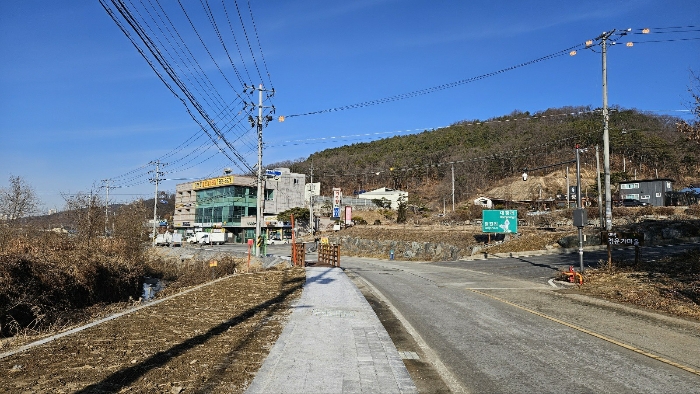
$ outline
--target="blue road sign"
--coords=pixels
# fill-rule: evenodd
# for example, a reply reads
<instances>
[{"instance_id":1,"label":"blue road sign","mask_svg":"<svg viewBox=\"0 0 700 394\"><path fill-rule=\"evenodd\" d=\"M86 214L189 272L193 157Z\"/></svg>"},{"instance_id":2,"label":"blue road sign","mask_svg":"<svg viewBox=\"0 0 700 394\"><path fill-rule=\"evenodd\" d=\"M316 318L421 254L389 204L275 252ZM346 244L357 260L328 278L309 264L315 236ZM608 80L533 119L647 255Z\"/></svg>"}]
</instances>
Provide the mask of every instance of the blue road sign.
<instances>
[{"instance_id":1,"label":"blue road sign","mask_svg":"<svg viewBox=\"0 0 700 394\"><path fill-rule=\"evenodd\" d=\"M340 207L334 207L333 210L333 217L335 218L339 218L340 216Z\"/></svg>"}]
</instances>

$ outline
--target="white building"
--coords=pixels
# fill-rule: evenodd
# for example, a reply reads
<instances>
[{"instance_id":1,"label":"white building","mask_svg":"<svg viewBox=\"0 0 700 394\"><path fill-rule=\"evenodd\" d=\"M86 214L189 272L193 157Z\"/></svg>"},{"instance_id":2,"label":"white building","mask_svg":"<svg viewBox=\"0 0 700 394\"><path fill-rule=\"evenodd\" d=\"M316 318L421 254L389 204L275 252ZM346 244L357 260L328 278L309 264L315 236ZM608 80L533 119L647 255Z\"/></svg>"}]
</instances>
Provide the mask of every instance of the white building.
<instances>
[{"instance_id":1,"label":"white building","mask_svg":"<svg viewBox=\"0 0 700 394\"><path fill-rule=\"evenodd\" d=\"M363 199L376 200L374 199L380 200L385 199L391 202L391 209L396 210L398 209L399 200L408 201L408 192L383 187L383 188L376 189L371 191L360 194L356 197Z\"/></svg>"},{"instance_id":2,"label":"white building","mask_svg":"<svg viewBox=\"0 0 700 394\"><path fill-rule=\"evenodd\" d=\"M483 207L489 209L493 208L493 204L492 200L486 197L478 197L478 198L474 200L474 205Z\"/></svg>"}]
</instances>

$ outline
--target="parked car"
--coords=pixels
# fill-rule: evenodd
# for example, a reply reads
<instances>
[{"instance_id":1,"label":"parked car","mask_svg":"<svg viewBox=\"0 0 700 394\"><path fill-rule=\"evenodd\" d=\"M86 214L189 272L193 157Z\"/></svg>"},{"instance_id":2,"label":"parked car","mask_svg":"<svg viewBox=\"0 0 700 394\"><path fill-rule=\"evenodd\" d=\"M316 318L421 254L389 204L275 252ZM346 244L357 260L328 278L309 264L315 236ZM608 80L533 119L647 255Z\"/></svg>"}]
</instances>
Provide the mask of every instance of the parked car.
<instances>
[{"instance_id":1,"label":"parked car","mask_svg":"<svg viewBox=\"0 0 700 394\"><path fill-rule=\"evenodd\" d=\"M277 234L274 235L267 239L266 243L269 245L280 244L288 244L290 243L290 239L286 237L281 237Z\"/></svg>"},{"instance_id":2,"label":"parked car","mask_svg":"<svg viewBox=\"0 0 700 394\"><path fill-rule=\"evenodd\" d=\"M638 207L651 205L649 203L634 199L624 199L621 201L621 205L625 207Z\"/></svg>"}]
</instances>

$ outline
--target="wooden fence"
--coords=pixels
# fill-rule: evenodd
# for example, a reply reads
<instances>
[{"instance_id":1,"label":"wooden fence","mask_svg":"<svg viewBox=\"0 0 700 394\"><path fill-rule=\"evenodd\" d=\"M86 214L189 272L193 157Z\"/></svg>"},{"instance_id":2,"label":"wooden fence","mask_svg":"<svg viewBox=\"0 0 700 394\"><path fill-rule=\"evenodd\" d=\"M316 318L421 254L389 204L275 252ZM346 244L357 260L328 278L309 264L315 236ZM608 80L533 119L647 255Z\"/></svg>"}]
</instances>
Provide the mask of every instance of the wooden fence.
<instances>
[{"instance_id":1,"label":"wooden fence","mask_svg":"<svg viewBox=\"0 0 700 394\"><path fill-rule=\"evenodd\" d=\"M305 267L305 247L304 243L292 243L292 262L294 266Z\"/></svg>"},{"instance_id":2,"label":"wooden fence","mask_svg":"<svg viewBox=\"0 0 700 394\"><path fill-rule=\"evenodd\" d=\"M319 264L329 264L335 267L340 267L340 245L320 244L318 252L318 260Z\"/></svg>"}]
</instances>

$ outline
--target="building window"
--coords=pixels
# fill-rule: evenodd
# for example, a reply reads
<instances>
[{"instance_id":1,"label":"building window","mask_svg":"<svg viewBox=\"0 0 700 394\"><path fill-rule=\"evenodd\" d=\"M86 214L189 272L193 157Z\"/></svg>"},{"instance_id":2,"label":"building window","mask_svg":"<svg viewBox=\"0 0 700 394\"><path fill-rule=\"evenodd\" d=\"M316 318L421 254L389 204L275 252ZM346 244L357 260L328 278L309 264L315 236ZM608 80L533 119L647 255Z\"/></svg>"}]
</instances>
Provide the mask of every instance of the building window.
<instances>
[{"instance_id":1,"label":"building window","mask_svg":"<svg viewBox=\"0 0 700 394\"><path fill-rule=\"evenodd\" d=\"M642 195L641 198L642 200L646 200L650 199L650 195Z\"/></svg>"},{"instance_id":2,"label":"building window","mask_svg":"<svg viewBox=\"0 0 700 394\"><path fill-rule=\"evenodd\" d=\"M224 221L222 219L223 207L214 207L212 210L212 222L217 223Z\"/></svg>"},{"instance_id":3,"label":"building window","mask_svg":"<svg viewBox=\"0 0 700 394\"><path fill-rule=\"evenodd\" d=\"M621 189L625 190L630 189L638 189L639 187L639 183L630 183L628 184L622 184L620 185Z\"/></svg>"},{"instance_id":4,"label":"building window","mask_svg":"<svg viewBox=\"0 0 700 394\"><path fill-rule=\"evenodd\" d=\"M639 194L626 194L628 195L624 195L623 198L628 199L632 199L639 200Z\"/></svg>"},{"instance_id":5,"label":"building window","mask_svg":"<svg viewBox=\"0 0 700 394\"><path fill-rule=\"evenodd\" d=\"M658 191L655 195L655 197L659 198L660 196L661 198L661 193L659 192Z\"/></svg>"}]
</instances>

